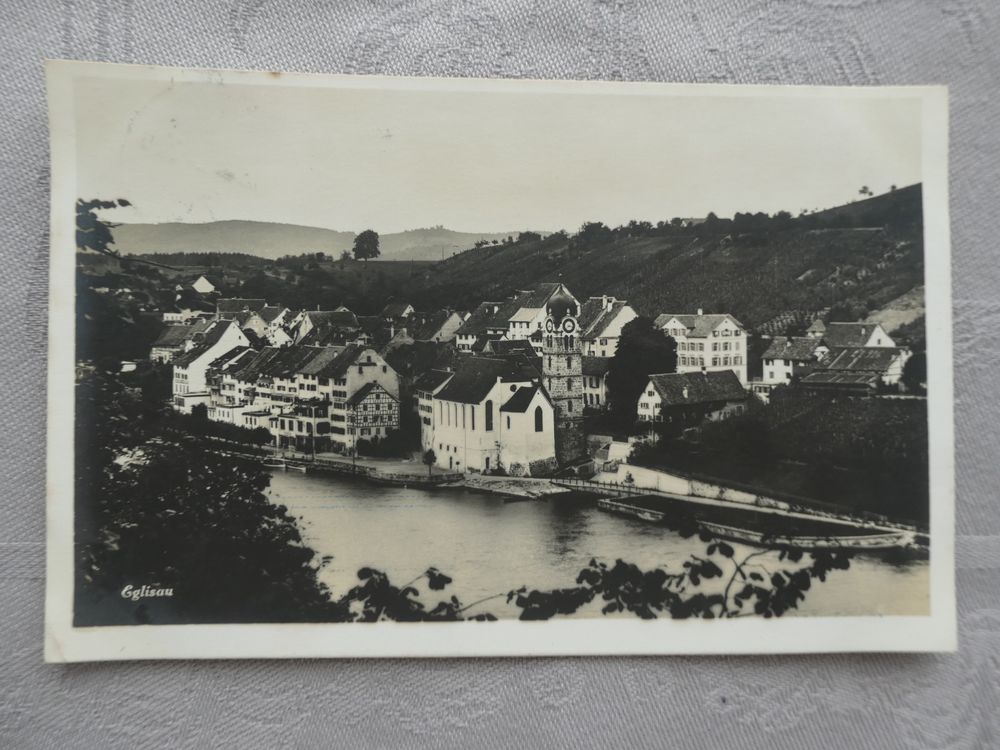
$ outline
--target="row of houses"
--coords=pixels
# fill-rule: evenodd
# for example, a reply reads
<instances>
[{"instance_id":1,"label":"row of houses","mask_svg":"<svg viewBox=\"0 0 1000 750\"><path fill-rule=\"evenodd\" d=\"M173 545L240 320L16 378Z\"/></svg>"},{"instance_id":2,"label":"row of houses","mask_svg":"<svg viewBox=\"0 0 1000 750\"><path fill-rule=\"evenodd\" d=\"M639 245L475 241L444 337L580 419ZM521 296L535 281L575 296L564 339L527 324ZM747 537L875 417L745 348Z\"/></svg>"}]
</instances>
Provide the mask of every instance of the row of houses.
<instances>
[{"instance_id":1,"label":"row of houses","mask_svg":"<svg viewBox=\"0 0 1000 750\"><path fill-rule=\"evenodd\" d=\"M752 391L766 402L775 387L795 382L803 388L816 392L827 391L865 395L885 386L896 386L900 381L911 352L908 348L899 346L879 323L840 322L824 323L817 319L808 328L805 336L793 337L775 336L762 355L762 376L751 384Z\"/></svg>"}]
</instances>

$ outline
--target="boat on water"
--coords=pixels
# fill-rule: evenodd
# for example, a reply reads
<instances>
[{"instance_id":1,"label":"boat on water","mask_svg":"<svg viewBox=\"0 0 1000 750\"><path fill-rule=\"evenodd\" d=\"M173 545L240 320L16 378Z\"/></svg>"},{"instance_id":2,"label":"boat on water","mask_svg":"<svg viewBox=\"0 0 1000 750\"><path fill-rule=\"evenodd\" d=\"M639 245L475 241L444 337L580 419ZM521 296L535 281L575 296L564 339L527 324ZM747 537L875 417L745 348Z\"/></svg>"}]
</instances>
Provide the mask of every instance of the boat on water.
<instances>
[{"instance_id":1,"label":"boat on water","mask_svg":"<svg viewBox=\"0 0 1000 750\"><path fill-rule=\"evenodd\" d=\"M883 550L915 546L915 534L904 531L851 535L809 536L784 536L780 535L768 536L758 531L750 531L729 526L702 521L700 526L716 537L758 546L792 546L804 549L824 549Z\"/></svg>"},{"instance_id":2,"label":"boat on water","mask_svg":"<svg viewBox=\"0 0 1000 750\"><path fill-rule=\"evenodd\" d=\"M286 465L285 461L281 459L265 459L262 463L262 467L270 469L285 469Z\"/></svg>"},{"instance_id":3,"label":"boat on water","mask_svg":"<svg viewBox=\"0 0 1000 750\"><path fill-rule=\"evenodd\" d=\"M295 471L303 473L306 473L307 467L305 464L293 462L288 462L286 461L284 465L286 470Z\"/></svg>"},{"instance_id":4,"label":"boat on water","mask_svg":"<svg viewBox=\"0 0 1000 750\"><path fill-rule=\"evenodd\" d=\"M638 495L629 497L600 498L597 502L598 508L605 511L675 528L697 528L715 537L762 547L791 546L803 549L844 549L877 551L894 549L923 547L915 530L888 527L856 522L851 519L777 511L750 505L707 503L698 498L691 498L654 495Z\"/></svg>"}]
</instances>

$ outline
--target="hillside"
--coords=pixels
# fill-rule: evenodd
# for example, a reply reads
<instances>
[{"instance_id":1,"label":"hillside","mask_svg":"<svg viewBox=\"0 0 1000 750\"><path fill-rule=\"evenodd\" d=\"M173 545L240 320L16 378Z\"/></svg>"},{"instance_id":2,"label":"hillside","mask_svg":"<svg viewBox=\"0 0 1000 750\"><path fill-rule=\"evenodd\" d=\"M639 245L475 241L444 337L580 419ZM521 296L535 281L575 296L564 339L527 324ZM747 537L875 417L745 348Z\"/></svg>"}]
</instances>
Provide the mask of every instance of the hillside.
<instances>
[{"instance_id":1,"label":"hillside","mask_svg":"<svg viewBox=\"0 0 1000 750\"><path fill-rule=\"evenodd\" d=\"M344 251L352 249L355 233L296 225L253 221L231 220L196 224L174 223L150 224L122 224L114 229L114 249L124 254L153 254L235 252L251 254L272 260L283 256L320 252L337 257ZM438 260L471 247L478 241L499 241L518 233L477 233L459 232L440 227L380 235L380 247L383 260Z\"/></svg>"},{"instance_id":2,"label":"hillside","mask_svg":"<svg viewBox=\"0 0 1000 750\"><path fill-rule=\"evenodd\" d=\"M735 220L717 220L689 228L666 226L621 227L613 230L601 225L587 236L558 233L544 239L470 250L439 264L429 286L412 291L414 305L429 307L445 303L467 308L484 299L499 299L544 280L565 282L578 297L608 293L627 300L642 314L652 316L663 311L728 311L752 327L789 310L818 310L831 307L840 319L857 319L884 306L923 283L923 252L920 185L863 201L863 211L843 208L797 218L738 215Z\"/></svg>"}]
</instances>

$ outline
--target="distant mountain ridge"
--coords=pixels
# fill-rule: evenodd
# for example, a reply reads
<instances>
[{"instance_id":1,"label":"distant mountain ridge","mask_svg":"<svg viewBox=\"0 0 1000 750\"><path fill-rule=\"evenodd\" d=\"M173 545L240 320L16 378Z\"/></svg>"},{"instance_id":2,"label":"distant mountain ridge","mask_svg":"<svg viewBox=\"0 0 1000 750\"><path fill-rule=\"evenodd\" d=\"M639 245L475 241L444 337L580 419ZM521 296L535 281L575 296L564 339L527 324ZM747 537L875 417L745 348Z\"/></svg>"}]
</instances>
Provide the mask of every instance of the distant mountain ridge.
<instances>
[{"instance_id":1,"label":"distant mountain ridge","mask_svg":"<svg viewBox=\"0 0 1000 750\"><path fill-rule=\"evenodd\" d=\"M272 259L287 255L322 252L335 257L352 248L356 233L289 224L242 220L226 220L204 223L121 224L114 229L115 249L124 254L176 253L183 252L241 252ZM489 233L458 232L441 226L380 235L381 260L439 260L473 247L477 241L501 241L509 236L516 237L519 232Z\"/></svg>"}]
</instances>

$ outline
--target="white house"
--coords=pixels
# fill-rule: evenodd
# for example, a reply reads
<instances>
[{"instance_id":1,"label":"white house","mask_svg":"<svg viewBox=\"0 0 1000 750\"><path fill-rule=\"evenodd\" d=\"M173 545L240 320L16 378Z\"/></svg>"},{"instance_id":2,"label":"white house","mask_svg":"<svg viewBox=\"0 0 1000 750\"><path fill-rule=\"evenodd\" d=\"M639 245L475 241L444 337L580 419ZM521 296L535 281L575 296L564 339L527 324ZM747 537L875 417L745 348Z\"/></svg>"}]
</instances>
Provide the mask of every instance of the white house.
<instances>
[{"instance_id":1,"label":"white house","mask_svg":"<svg viewBox=\"0 0 1000 750\"><path fill-rule=\"evenodd\" d=\"M215 321L202 333L197 334L190 349L173 358L173 382L172 387L174 408L183 413L190 413L192 407L198 403L208 404L210 399L206 377L207 369L211 363L227 352L237 348L249 345L249 340L236 323L232 321Z\"/></svg>"},{"instance_id":2,"label":"white house","mask_svg":"<svg viewBox=\"0 0 1000 750\"><path fill-rule=\"evenodd\" d=\"M605 295L597 297L591 297L582 304L579 318L579 322L584 355L594 357L614 357L623 327L638 317L636 311L624 301Z\"/></svg>"},{"instance_id":3,"label":"white house","mask_svg":"<svg viewBox=\"0 0 1000 750\"><path fill-rule=\"evenodd\" d=\"M743 413L748 395L742 384L730 369L719 371L659 374L651 375L637 402L637 416L640 421L676 423L682 427L695 426L706 420L718 421L733 415Z\"/></svg>"},{"instance_id":4,"label":"white house","mask_svg":"<svg viewBox=\"0 0 1000 750\"><path fill-rule=\"evenodd\" d=\"M417 412L421 423L421 447L424 452L432 448L434 433L433 427L434 421L434 397L454 375L452 371L432 369L424 373L416 379L413 385Z\"/></svg>"},{"instance_id":5,"label":"white house","mask_svg":"<svg viewBox=\"0 0 1000 750\"><path fill-rule=\"evenodd\" d=\"M584 398L584 406L593 409L603 409L607 407L607 377L610 365L610 358L598 356L586 356L582 357L582 367Z\"/></svg>"},{"instance_id":6,"label":"white house","mask_svg":"<svg viewBox=\"0 0 1000 750\"><path fill-rule=\"evenodd\" d=\"M816 337L817 334L830 349L847 347L886 348L895 348L896 344L879 323L869 323L835 322L810 326L810 336Z\"/></svg>"},{"instance_id":7,"label":"white house","mask_svg":"<svg viewBox=\"0 0 1000 750\"><path fill-rule=\"evenodd\" d=\"M655 321L656 326L677 341L677 373L702 372L719 372L729 370L735 373L743 387L747 386L747 334L743 325L730 314L704 314L700 308L695 315L683 314L660 314Z\"/></svg>"},{"instance_id":8,"label":"white house","mask_svg":"<svg viewBox=\"0 0 1000 750\"><path fill-rule=\"evenodd\" d=\"M456 471L490 472L500 468L512 474L543 474L555 467L555 446L554 409L551 401L539 383L514 362L500 358L473 356L464 361L433 397L432 425L421 425L433 435L427 442L434 451L438 467Z\"/></svg>"},{"instance_id":9,"label":"white house","mask_svg":"<svg viewBox=\"0 0 1000 750\"><path fill-rule=\"evenodd\" d=\"M819 361L828 353L829 349L821 339L809 336L801 337L790 337L778 336L773 339L762 356L762 377L751 382L751 390L766 402L769 398L771 392L776 386L790 383L794 377L803 377L814 369Z\"/></svg>"},{"instance_id":10,"label":"white house","mask_svg":"<svg viewBox=\"0 0 1000 750\"><path fill-rule=\"evenodd\" d=\"M207 330L210 324L208 321L198 320L189 325L167 325L153 343L150 354L150 359L154 362L165 363L169 362L177 355L190 348L189 343L197 335Z\"/></svg>"},{"instance_id":11,"label":"white house","mask_svg":"<svg viewBox=\"0 0 1000 750\"><path fill-rule=\"evenodd\" d=\"M191 286L194 290L201 294L208 294L216 291L217 289L215 285L202 274L198 279L193 282Z\"/></svg>"}]
</instances>

